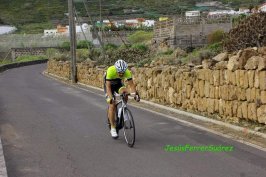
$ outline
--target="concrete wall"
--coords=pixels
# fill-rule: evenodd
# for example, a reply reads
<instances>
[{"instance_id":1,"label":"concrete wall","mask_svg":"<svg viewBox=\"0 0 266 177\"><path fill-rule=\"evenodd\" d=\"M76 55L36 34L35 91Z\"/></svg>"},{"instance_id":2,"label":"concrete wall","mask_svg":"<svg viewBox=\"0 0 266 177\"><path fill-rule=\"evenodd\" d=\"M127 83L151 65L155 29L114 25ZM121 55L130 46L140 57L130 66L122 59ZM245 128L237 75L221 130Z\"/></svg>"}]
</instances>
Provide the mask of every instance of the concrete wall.
<instances>
[{"instance_id":1,"label":"concrete wall","mask_svg":"<svg viewBox=\"0 0 266 177\"><path fill-rule=\"evenodd\" d=\"M15 60L17 57L25 55L45 55L46 50L51 48L53 47L36 47L34 48L11 48L11 52L12 60ZM56 47L53 49L64 50L61 48L56 48Z\"/></svg>"},{"instance_id":2,"label":"concrete wall","mask_svg":"<svg viewBox=\"0 0 266 177\"><path fill-rule=\"evenodd\" d=\"M139 92L143 99L150 100L158 103L165 104L184 109L206 114L210 116L217 115L224 119L230 119L237 121L244 119L266 124L266 48L264 48L264 53L252 58L247 52L243 54L251 58L246 61L248 69L241 69L234 66L239 66L238 61L234 63L237 56L231 56L228 61L222 61L216 64L214 68L197 69L197 68L186 67L182 68L177 66L166 66L139 68L131 68ZM98 87L102 87L103 83L103 74L106 68L101 68L97 67L92 64L78 64L77 69L79 82ZM70 78L69 63L59 62L51 60L48 63L48 72L66 78ZM225 64L225 67L218 67L222 64ZM242 61L240 56L239 61Z\"/></svg>"},{"instance_id":3,"label":"concrete wall","mask_svg":"<svg viewBox=\"0 0 266 177\"><path fill-rule=\"evenodd\" d=\"M231 19L228 17L226 18L209 19L205 18L195 18L191 19L179 18L172 19L160 22L156 22L154 29L154 38L153 36L154 41L159 42L167 40L170 46L175 48L176 47L184 48L189 47L190 47L192 41L192 46L194 47L203 46L207 44L206 36L215 31L220 29L226 32L227 32L232 28ZM191 37L196 38L191 41ZM190 41L190 42L182 42L184 41ZM197 38L201 38L198 41Z\"/></svg>"}]
</instances>

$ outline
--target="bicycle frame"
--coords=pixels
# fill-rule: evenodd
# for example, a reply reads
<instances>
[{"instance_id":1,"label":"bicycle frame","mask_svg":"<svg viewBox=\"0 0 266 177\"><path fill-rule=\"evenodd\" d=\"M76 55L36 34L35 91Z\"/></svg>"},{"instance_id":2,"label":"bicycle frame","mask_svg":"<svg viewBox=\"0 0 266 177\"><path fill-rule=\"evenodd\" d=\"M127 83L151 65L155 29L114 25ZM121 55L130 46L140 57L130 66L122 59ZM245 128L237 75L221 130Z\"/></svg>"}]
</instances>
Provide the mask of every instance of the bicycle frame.
<instances>
[{"instance_id":1,"label":"bicycle frame","mask_svg":"<svg viewBox=\"0 0 266 177\"><path fill-rule=\"evenodd\" d=\"M120 123L120 119L125 117L121 117L121 115L124 115L124 110L127 106L127 101L125 100L126 96L131 95L127 93L128 94L122 93L124 94L119 94L115 93L115 96L120 96L120 100L116 103L116 113L117 117L119 120L118 122ZM121 108L120 106L118 110L118 106L121 102ZM121 109L121 112L119 116L119 113L119 109Z\"/></svg>"}]
</instances>

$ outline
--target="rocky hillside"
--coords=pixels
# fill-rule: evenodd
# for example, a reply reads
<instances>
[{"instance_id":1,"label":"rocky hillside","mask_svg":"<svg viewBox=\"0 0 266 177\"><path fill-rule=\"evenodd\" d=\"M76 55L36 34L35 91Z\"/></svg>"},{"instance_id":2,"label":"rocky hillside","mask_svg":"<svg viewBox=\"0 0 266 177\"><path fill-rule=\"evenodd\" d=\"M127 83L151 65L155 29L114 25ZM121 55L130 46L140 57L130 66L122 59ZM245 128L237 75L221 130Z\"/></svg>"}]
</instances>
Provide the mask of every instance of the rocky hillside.
<instances>
[{"instance_id":1,"label":"rocky hillside","mask_svg":"<svg viewBox=\"0 0 266 177\"><path fill-rule=\"evenodd\" d=\"M227 51L235 51L241 49L243 49L249 47L257 47L266 46L266 13L258 13L260 14L255 14L242 21L236 28L234 28L230 31L224 44Z\"/></svg>"}]
</instances>

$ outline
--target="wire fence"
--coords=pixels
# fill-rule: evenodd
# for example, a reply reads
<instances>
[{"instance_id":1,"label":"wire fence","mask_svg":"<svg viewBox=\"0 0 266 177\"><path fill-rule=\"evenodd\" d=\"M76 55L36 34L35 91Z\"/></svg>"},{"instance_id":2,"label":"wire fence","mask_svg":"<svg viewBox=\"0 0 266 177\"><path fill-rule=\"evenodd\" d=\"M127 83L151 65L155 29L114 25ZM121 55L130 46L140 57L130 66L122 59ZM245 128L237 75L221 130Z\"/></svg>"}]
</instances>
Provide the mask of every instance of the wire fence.
<instances>
[{"instance_id":1,"label":"wire fence","mask_svg":"<svg viewBox=\"0 0 266 177\"><path fill-rule=\"evenodd\" d=\"M66 36L47 37L43 37L43 34L12 34L8 35L1 35L0 38L0 52L6 52L12 48L23 48L42 47L58 47L64 42L69 41L69 38Z\"/></svg>"}]
</instances>

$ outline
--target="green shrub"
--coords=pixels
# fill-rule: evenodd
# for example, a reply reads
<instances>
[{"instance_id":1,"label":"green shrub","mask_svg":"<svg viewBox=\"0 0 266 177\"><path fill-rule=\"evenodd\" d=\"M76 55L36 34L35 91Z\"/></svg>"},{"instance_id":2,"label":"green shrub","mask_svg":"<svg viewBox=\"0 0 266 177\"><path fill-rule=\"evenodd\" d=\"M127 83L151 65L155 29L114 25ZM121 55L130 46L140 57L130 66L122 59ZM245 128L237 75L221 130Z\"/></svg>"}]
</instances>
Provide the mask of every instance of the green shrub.
<instances>
[{"instance_id":1,"label":"green shrub","mask_svg":"<svg viewBox=\"0 0 266 177\"><path fill-rule=\"evenodd\" d=\"M96 48L92 48L94 49L91 49L88 55L88 58L95 60L99 60L97 59L99 58L101 54L101 50Z\"/></svg>"},{"instance_id":2,"label":"green shrub","mask_svg":"<svg viewBox=\"0 0 266 177\"><path fill-rule=\"evenodd\" d=\"M68 42L63 42L60 47L64 49L69 51L70 49L70 42L66 41Z\"/></svg>"},{"instance_id":3,"label":"green shrub","mask_svg":"<svg viewBox=\"0 0 266 177\"><path fill-rule=\"evenodd\" d=\"M58 61L69 61L71 59L70 54L69 52L65 52L63 53L55 53L55 55L54 56L49 59L52 59Z\"/></svg>"},{"instance_id":4,"label":"green shrub","mask_svg":"<svg viewBox=\"0 0 266 177\"><path fill-rule=\"evenodd\" d=\"M88 49L77 49L77 62L81 62L85 60L89 57L89 53L90 53Z\"/></svg>"},{"instance_id":5,"label":"green shrub","mask_svg":"<svg viewBox=\"0 0 266 177\"><path fill-rule=\"evenodd\" d=\"M52 48L50 48L46 50L45 54L47 57L49 59L53 57L58 53L60 53L59 50Z\"/></svg>"},{"instance_id":6,"label":"green shrub","mask_svg":"<svg viewBox=\"0 0 266 177\"><path fill-rule=\"evenodd\" d=\"M148 51L148 49L149 49L147 45L143 44L134 44L134 46L133 44L131 48L137 49L144 52Z\"/></svg>"},{"instance_id":7,"label":"green shrub","mask_svg":"<svg viewBox=\"0 0 266 177\"><path fill-rule=\"evenodd\" d=\"M150 64L152 62L152 58L148 58L141 60L138 62L136 64L137 67L144 67L145 64Z\"/></svg>"},{"instance_id":8,"label":"green shrub","mask_svg":"<svg viewBox=\"0 0 266 177\"><path fill-rule=\"evenodd\" d=\"M215 54L214 52L208 49L204 49L200 50L198 55L201 60L205 59L209 59L213 57Z\"/></svg>"},{"instance_id":9,"label":"green shrub","mask_svg":"<svg viewBox=\"0 0 266 177\"><path fill-rule=\"evenodd\" d=\"M130 48L132 45L130 44L123 44L119 46L118 50L121 50Z\"/></svg>"},{"instance_id":10,"label":"green shrub","mask_svg":"<svg viewBox=\"0 0 266 177\"><path fill-rule=\"evenodd\" d=\"M173 54L174 50L173 52L173 49L166 49L168 50L162 53L164 55L169 55Z\"/></svg>"},{"instance_id":11,"label":"green shrub","mask_svg":"<svg viewBox=\"0 0 266 177\"><path fill-rule=\"evenodd\" d=\"M208 46L207 49L209 49L216 54L220 53L220 51L221 53L223 49L222 42L218 42L220 43L215 43Z\"/></svg>"},{"instance_id":12,"label":"green shrub","mask_svg":"<svg viewBox=\"0 0 266 177\"><path fill-rule=\"evenodd\" d=\"M212 44L220 42L224 39L224 35L225 35L224 31L220 30L216 30L218 31L215 31L207 36L208 44Z\"/></svg>"},{"instance_id":13,"label":"green shrub","mask_svg":"<svg viewBox=\"0 0 266 177\"><path fill-rule=\"evenodd\" d=\"M107 50L113 50L118 48L118 46L114 44L110 43L109 43L105 45L104 44L104 49Z\"/></svg>"},{"instance_id":14,"label":"green shrub","mask_svg":"<svg viewBox=\"0 0 266 177\"><path fill-rule=\"evenodd\" d=\"M143 42L151 40L153 36L153 32L138 31L134 33L129 36L128 39L130 42L134 44L135 43L143 43Z\"/></svg>"},{"instance_id":15,"label":"green shrub","mask_svg":"<svg viewBox=\"0 0 266 177\"><path fill-rule=\"evenodd\" d=\"M77 45L77 49L85 49L85 48L89 49L93 47L93 46L92 42L84 40L80 40L82 41L78 41Z\"/></svg>"}]
</instances>

